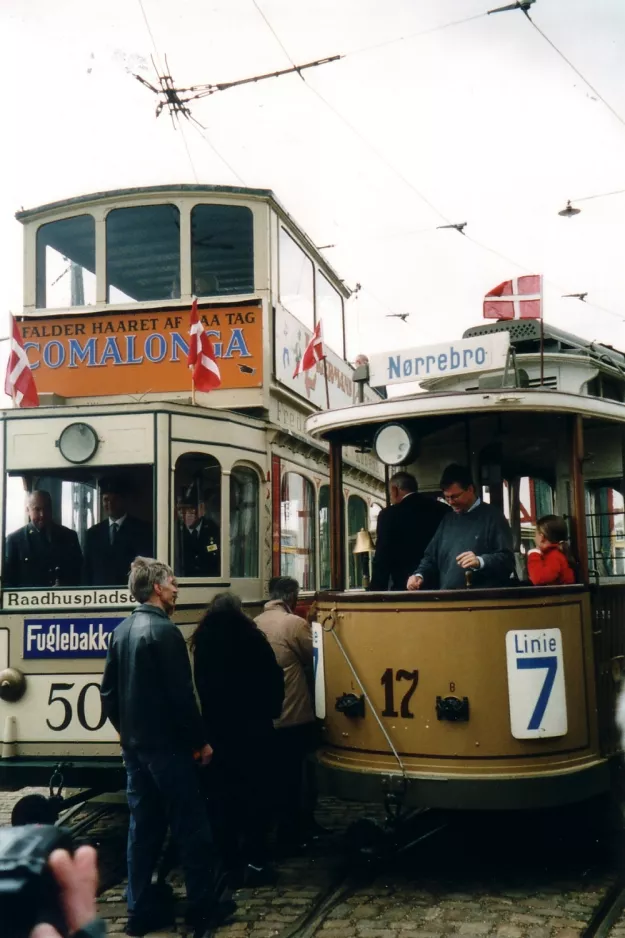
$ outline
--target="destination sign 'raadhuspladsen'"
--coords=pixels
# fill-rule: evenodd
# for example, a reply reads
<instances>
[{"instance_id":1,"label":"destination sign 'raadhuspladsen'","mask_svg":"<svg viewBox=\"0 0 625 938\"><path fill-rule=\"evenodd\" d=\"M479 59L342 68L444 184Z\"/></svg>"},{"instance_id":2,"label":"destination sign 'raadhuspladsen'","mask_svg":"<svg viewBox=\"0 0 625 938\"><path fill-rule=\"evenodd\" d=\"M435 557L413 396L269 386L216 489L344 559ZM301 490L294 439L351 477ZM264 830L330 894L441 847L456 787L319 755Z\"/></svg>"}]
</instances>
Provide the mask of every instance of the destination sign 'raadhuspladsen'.
<instances>
[{"instance_id":1,"label":"destination sign 'raadhuspladsen'","mask_svg":"<svg viewBox=\"0 0 625 938\"><path fill-rule=\"evenodd\" d=\"M58 318L30 318L18 324L39 392L55 393L66 397L190 390L191 382L187 361L190 309L170 309L157 311L145 310L131 313L89 314ZM213 343L221 374L223 388L249 388L262 386L262 308L258 305L227 308L199 308L201 320Z\"/></svg>"},{"instance_id":2,"label":"destination sign 'raadhuspladsen'","mask_svg":"<svg viewBox=\"0 0 625 938\"><path fill-rule=\"evenodd\" d=\"M371 355L369 364L370 372L369 384L373 387L461 374L478 370L483 371L493 370L504 367L509 348L509 334L507 332L486 335L428 346Z\"/></svg>"},{"instance_id":3,"label":"destination sign 'raadhuspladsen'","mask_svg":"<svg viewBox=\"0 0 625 938\"><path fill-rule=\"evenodd\" d=\"M123 617L93 618L78 619L60 618L49 619L29 618L24 619L24 637L23 658L102 658L106 657L111 635L116 626L123 621Z\"/></svg>"}]
</instances>

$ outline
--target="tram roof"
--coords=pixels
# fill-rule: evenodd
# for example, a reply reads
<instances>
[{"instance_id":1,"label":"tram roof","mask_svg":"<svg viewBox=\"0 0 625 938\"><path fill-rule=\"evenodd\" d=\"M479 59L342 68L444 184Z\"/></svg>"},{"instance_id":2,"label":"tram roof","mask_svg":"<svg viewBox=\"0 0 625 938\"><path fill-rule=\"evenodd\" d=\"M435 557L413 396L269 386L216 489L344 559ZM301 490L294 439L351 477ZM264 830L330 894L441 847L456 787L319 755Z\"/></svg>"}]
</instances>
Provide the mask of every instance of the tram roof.
<instances>
[{"instance_id":1,"label":"tram roof","mask_svg":"<svg viewBox=\"0 0 625 938\"><path fill-rule=\"evenodd\" d=\"M273 209L293 228L320 265L328 270L345 298L349 298L352 292L345 284L336 271L320 252L302 227L295 220L279 201L271 189L202 184L173 184L165 185L107 190L78 196L49 203L29 209L23 209L15 213L15 219L24 223L69 209L105 202L109 203L150 196L168 195L228 195L268 202Z\"/></svg>"},{"instance_id":2,"label":"tram roof","mask_svg":"<svg viewBox=\"0 0 625 938\"><path fill-rule=\"evenodd\" d=\"M553 390L508 388L497 390L485 390L439 393L424 393L372 403L361 404L311 415L306 422L306 431L314 438L330 441L334 440L347 444L360 444L363 437L361 429L395 421L427 420L438 425L450 417L475 416L490 413L503 413L527 412L577 415L615 422L625 422L625 404L611 400Z\"/></svg>"}]
</instances>

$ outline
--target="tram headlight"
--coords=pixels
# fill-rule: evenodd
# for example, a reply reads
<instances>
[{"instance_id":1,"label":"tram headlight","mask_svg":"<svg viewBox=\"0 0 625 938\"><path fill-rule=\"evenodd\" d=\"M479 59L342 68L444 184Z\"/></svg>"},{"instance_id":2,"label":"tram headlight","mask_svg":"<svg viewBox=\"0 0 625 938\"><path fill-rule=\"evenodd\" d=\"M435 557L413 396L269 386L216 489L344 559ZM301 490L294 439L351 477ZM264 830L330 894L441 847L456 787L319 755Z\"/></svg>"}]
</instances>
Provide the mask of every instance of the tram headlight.
<instances>
[{"instance_id":1,"label":"tram headlight","mask_svg":"<svg viewBox=\"0 0 625 938\"><path fill-rule=\"evenodd\" d=\"M56 444L65 460L74 464L82 464L88 461L96 452L98 445L98 437L96 431L87 424L79 422L71 424L64 428Z\"/></svg>"},{"instance_id":2,"label":"tram headlight","mask_svg":"<svg viewBox=\"0 0 625 938\"><path fill-rule=\"evenodd\" d=\"M26 677L22 672L15 668L6 668L0 672L0 699L9 702L16 702L24 695L26 688Z\"/></svg>"},{"instance_id":3,"label":"tram headlight","mask_svg":"<svg viewBox=\"0 0 625 938\"><path fill-rule=\"evenodd\" d=\"M417 454L417 448L412 436L405 426L395 423L389 423L381 427L377 432L374 439L374 451L382 463L392 466L403 465L414 460Z\"/></svg>"}]
</instances>

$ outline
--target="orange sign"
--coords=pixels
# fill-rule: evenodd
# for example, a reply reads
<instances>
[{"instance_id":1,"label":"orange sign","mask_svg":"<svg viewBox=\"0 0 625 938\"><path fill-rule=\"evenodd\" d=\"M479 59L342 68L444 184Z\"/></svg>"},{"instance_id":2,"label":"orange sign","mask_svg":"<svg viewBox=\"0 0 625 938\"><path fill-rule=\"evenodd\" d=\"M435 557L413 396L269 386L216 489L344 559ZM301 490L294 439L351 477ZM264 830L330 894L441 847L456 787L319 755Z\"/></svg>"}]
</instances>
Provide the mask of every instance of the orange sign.
<instances>
[{"instance_id":1,"label":"orange sign","mask_svg":"<svg viewBox=\"0 0 625 938\"><path fill-rule=\"evenodd\" d=\"M47 316L18 323L39 393L52 392L65 397L99 396L115 394L134 394L191 390L191 375L187 363L190 308L162 311L144 311L88 314L61 318ZM246 388L262 386L262 308L258 305L199 309L204 328L213 342L224 388Z\"/></svg>"}]
</instances>

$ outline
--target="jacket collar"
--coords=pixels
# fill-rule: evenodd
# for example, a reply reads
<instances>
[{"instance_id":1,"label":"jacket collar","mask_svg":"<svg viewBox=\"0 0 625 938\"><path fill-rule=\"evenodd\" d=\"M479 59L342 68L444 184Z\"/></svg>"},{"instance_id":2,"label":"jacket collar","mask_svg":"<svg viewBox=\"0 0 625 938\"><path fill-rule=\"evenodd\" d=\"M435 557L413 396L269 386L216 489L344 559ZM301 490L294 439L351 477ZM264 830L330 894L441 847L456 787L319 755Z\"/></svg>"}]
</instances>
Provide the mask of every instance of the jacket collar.
<instances>
[{"instance_id":1,"label":"jacket collar","mask_svg":"<svg viewBox=\"0 0 625 938\"><path fill-rule=\"evenodd\" d=\"M170 622L169 617L166 612L159 607L150 603L141 603L135 610L135 612L143 612L158 616L168 620Z\"/></svg>"},{"instance_id":2,"label":"jacket collar","mask_svg":"<svg viewBox=\"0 0 625 938\"><path fill-rule=\"evenodd\" d=\"M279 609L283 611L288 614L292 614L292 611L284 601L280 600L269 600L264 606L264 610L267 611L277 610Z\"/></svg>"}]
</instances>

